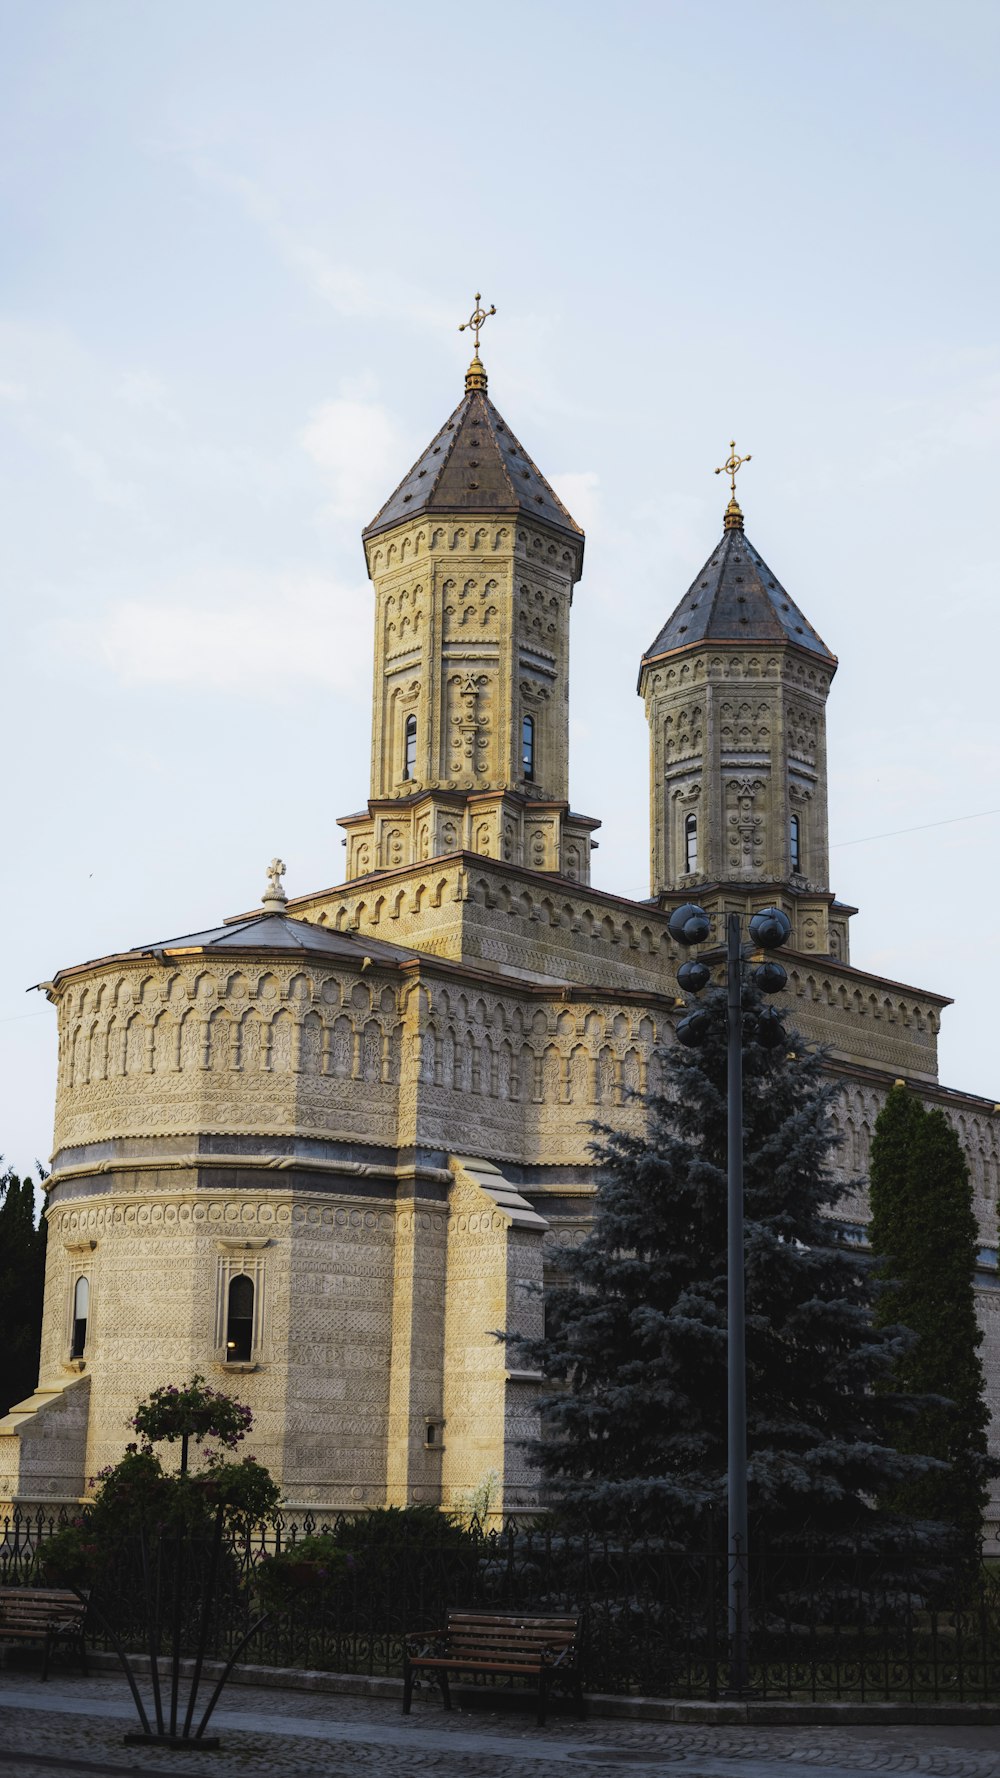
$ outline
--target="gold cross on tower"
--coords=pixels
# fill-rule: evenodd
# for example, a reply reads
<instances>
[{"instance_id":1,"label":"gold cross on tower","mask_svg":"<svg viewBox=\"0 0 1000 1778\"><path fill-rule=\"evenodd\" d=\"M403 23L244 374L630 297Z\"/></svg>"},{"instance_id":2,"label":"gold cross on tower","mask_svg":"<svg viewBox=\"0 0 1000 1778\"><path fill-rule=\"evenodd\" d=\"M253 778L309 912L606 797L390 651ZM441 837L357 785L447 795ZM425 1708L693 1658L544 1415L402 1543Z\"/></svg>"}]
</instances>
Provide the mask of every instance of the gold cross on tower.
<instances>
[{"instance_id":1,"label":"gold cross on tower","mask_svg":"<svg viewBox=\"0 0 1000 1778\"><path fill-rule=\"evenodd\" d=\"M486 320L497 312L494 304L487 311L481 307L481 292L475 294L475 306L469 320L459 325L459 332L470 328L474 331L475 353L466 375L465 384L466 392L485 391L487 387L487 376L479 357L479 339L480 331Z\"/></svg>"},{"instance_id":2,"label":"gold cross on tower","mask_svg":"<svg viewBox=\"0 0 1000 1778\"><path fill-rule=\"evenodd\" d=\"M459 332L471 327L474 331L475 354L478 358L480 331L486 320L497 312L494 304L487 311L481 307L481 293L476 292L475 297L475 307L468 320L459 326Z\"/></svg>"},{"instance_id":3,"label":"gold cross on tower","mask_svg":"<svg viewBox=\"0 0 1000 1778\"><path fill-rule=\"evenodd\" d=\"M730 440L730 454L722 466L715 468L715 474L726 473L730 476L731 490L731 499L726 511L724 523L725 529L743 529L743 516L735 496L735 481L736 475L743 464L751 461L751 454L742 457L736 453L735 440Z\"/></svg>"}]
</instances>

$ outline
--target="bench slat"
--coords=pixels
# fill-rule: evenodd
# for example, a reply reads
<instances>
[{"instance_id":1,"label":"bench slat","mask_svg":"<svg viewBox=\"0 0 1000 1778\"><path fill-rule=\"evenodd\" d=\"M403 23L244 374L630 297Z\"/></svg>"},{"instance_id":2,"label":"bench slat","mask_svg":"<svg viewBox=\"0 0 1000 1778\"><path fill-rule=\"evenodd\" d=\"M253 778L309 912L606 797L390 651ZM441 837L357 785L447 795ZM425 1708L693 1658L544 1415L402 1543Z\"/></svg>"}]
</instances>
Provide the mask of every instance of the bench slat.
<instances>
[{"instance_id":1,"label":"bench slat","mask_svg":"<svg viewBox=\"0 0 1000 1778\"><path fill-rule=\"evenodd\" d=\"M506 1631L511 1630L526 1634L541 1634L550 1635L554 1633L577 1634L578 1620L562 1618L552 1620L511 1617L507 1618L491 1617L476 1618L469 1615L449 1612L446 1619L448 1627L465 1628L487 1631L492 1630Z\"/></svg>"},{"instance_id":2,"label":"bench slat","mask_svg":"<svg viewBox=\"0 0 1000 1778\"><path fill-rule=\"evenodd\" d=\"M516 1641L530 1645L538 1645L556 1642L569 1642L576 1639L573 1635L561 1631L541 1632L524 1632L516 1627L500 1629L477 1630L473 1627L449 1625L445 1632L456 1639L481 1642L508 1641Z\"/></svg>"},{"instance_id":3,"label":"bench slat","mask_svg":"<svg viewBox=\"0 0 1000 1778\"><path fill-rule=\"evenodd\" d=\"M537 1676L541 1670L539 1664L507 1663L499 1663L489 1660L467 1660L457 1661L444 1657L411 1657L411 1666L418 1667L448 1668L454 1671L469 1671L480 1670L495 1673L515 1673Z\"/></svg>"},{"instance_id":4,"label":"bench slat","mask_svg":"<svg viewBox=\"0 0 1000 1778\"><path fill-rule=\"evenodd\" d=\"M0 1586L0 1607L11 1598L43 1598L43 1600L58 1600L67 1606L77 1606L81 1603L76 1594L66 1586Z\"/></svg>"},{"instance_id":5,"label":"bench slat","mask_svg":"<svg viewBox=\"0 0 1000 1778\"><path fill-rule=\"evenodd\" d=\"M0 1613L0 1623L7 1624L21 1622L30 1624L69 1623L83 1622L84 1611L72 1613L61 1607L45 1613L12 1610Z\"/></svg>"},{"instance_id":6,"label":"bench slat","mask_svg":"<svg viewBox=\"0 0 1000 1778\"><path fill-rule=\"evenodd\" d=\"M37 1602L29 1600L0 1602L0 1613L3 1617L20 1616L28 1616L42 1618L83 1615L86 1608L82 1602L73 1600L67 1601Z\"/></svg>"}]
</instances>

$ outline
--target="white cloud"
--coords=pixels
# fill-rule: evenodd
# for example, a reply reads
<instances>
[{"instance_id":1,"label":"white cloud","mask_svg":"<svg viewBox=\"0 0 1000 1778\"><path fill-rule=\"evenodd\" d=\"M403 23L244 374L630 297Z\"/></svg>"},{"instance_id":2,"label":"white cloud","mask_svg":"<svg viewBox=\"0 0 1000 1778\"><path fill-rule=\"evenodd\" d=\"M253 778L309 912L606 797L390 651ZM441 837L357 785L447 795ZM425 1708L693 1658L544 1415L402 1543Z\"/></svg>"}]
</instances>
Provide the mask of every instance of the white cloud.
<instances>
[{"instance_id":1,"label":"white cloud","mask_svg":"<svg viewBox=\"0 0 1000 1778\"><path fill-rule=\"evenodd\" d=\"M143 508L142 467L151 457L144 421L133 410L154 408L166 413L164 387L146 371L124 372L94 356L64 327L27 322L0 315L0 400L9 404L6 415L12 439L23 435L33 449L57 455L100 505L137 513ZM52 486L61 471L55 463L46 474ZM18 375L4 375L8 366Z\"/></svg>"},{"instance_id":2,"label":"white cloud","mask_svg":"<svg viewBox=\"0 0 1000 1778\"><path fill-rule=\"evenodd\" d=\"M346 396L325 403L313 413L301 437L306 450L328 478L330 495L328 510L337 519L361 524L371 520L409 467L413 456L393 415L377 400Z\"/></svg>"},{"instance_id":3,"label":"white cloud","mask_svg":"<svg viewBox=\"0 0 1000 1778\"><path fill-rule=\"evenodd\" d=\"M450 308L428 296L423 289L395 276L388 290L366 279L335 250L324 245L315 235L303 235L271 217L268 231L289 264L302 272L315 291L341 315L353 318L389 318L398 327L402 315L408 324L438 334L456 325Z\"/></svg>"},{"instance_id":4,"label":"white cloud","mask_svg":"<svg viewBox=\"0 0 1000 1778\"><path fill-rule=\"evenodd\" d=\"M450 308L432 298L422 287L409 283L395 268L391 286L361 272L347 260L331 226L294 226L285 219L281 198L273 193L263 181L227 169L203 150L178 143L165 148L178 157L198 180L236 200L247 216L256 223L282 257L324 301L342 316L350 318L389 318L398 327L402 317L407 325L430 330L436 334L457 324Z\"/></svg>"},{"instance_id":5,"label":"white cloud","mask_svg":"<svg viewBox=\"0 0 1000 1778\"><path fill-rule=\"evenodd\" d=\"M65 657L95 663L125 685L161 684L239 694L284 693L299 683L322 684L362 704L369 694L372 606L365 587L337 585L317 574L262 576L231 571L206 585L204 600L197 597L188 581L178 593L167 590L147 598L120 600L96 621L69 620L50 625L45 641Z\"/></svg>"},{"instance_id":6,"label":"white cloud","mask_svg":"<svg viewBox=\"0 0 1000 1778\"><path fill-rule=\"evenodd\" d=\"M166 384L158 377L147 370L140 369L127 372L120 378L117 388L118 397L127 406L140 412L154 413L174 424L178 423L179 417L176 410L170 403Z\"/></svg>"},{"instance_id":7,"label":"white cloud","mask_svg":"<svg viewBox=\"0 0 1000 1778\"><path fill-rule=\"evenodd\" d=\"M305 274L307 282L340 314L346 317L356 317L371 314L373 307L372 292L358 273L321 248L296 238L292 231L280 226L272 217L267 222L268 232L280 247L286 260ZM379 302L374 305L377 311L383 307Z\"/></svg>"},{"instance_id":8,"label":"white cloud","mask_svg":"<svg viewBox=\"0 0 1000 1778\"><path fill-rule=\"evenodd\" d=\"M123 510L135 509L138 503L135 487L117 476L103 452L66 429L51 435L51 443L56 446L99 503Z\"/></svg>"}]
</instances>

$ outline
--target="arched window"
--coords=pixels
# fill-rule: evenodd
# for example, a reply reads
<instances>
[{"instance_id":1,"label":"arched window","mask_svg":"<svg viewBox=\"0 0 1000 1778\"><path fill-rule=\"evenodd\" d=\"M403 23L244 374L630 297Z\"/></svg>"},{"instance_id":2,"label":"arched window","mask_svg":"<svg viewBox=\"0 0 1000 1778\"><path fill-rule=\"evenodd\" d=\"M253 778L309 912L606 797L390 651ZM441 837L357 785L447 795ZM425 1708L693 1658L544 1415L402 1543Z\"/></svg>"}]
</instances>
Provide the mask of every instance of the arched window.
<instances>
[{"instance_id":1,"label":"arched window","mask_svg":"<svg viewBox=\"0 0 1000 1778\"><path fill-rule=\"evenodd\" d=\"M693 813L689 813L685 818L684 827L685 855L685 869L687 873L695 873L698 868L697 816Z\"/></svg>"},{"instance_id":2,"label":"arched window","mask_svg":"<svg viewBox=\"0 0 1000 1778\"><path fill-rule=\"evenodd\" d=\"M84 1275L77 1279L74 1292L73 1313L73 1330L70 1356L74 1359L82 1358L85 1352L89 1314L89 1281Z\"/></svg>"},{"instance_id":3,"label":"arched window","mask_svg":"<svg viewBox=\"0 0 1000 1778\"><path fill-rule=\"evenodd\" d=\"M793 814L790 818L790 831L789 835L790 845L790 869L792 874L799 874L801 870L801 840L800 817Z\"/></svg>"},{"instance_id":4,"label":"arched window","mask_svg":"<svg viewBox=\"0 0 1000 1778\"><path fill-rule=\"evenodd\" d=\"M524 779L528 781L534 780L535 774L535 722L533 717L529 715L523 718L522 727L522 770Z\"/></svg>"},{"instance_id":5,"label":"arched window","mask_svg":"<svg viewBox=\"0 0 1000 1778\"><path fill-rule=\"evenodd\" d=\"M244 1274L239 1274L231 1279L228 1292L226 1339L226 1362L249 1362L252 1354L254 1304L254 1286L250 1278Z\"/></svg>"},{"instance_id":6,"label":"arched window","mask_svg":"<svg viewBox=\"0 0 1000 1778\"><path fill-rule=\"evenodd\" d=\"M404 764L403 775L404 779L409 780L415 776L416 764L417 719L415 714L411 714L406 717L404 735Z\"/></svg>"}]
</instances>

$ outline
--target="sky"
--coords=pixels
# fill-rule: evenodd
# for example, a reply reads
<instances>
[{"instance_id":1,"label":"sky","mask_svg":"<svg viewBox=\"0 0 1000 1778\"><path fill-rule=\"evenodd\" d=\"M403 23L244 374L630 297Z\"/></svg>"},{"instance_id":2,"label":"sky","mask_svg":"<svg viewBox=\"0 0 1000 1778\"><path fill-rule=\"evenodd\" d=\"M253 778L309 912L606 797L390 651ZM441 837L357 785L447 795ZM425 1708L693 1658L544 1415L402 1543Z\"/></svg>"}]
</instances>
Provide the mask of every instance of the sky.
<instances>
[{"instance_id":1,"label":"sky","mask_svg":"<svg viewBox=\"0 0 1000 1778\"><path fill-rule=\"evenodd\" d=\"M940 1041L943 1082L1000 1099L1000 920L987 904L1000 876L997 457L1000 429L996 98L1000 10L991 0L711 0L510 0L494 9L392 0L0 0L0 585L3 597L5 939L0 967L0 1150L22 1171L51 1152L56 1014L29 986L94 956L203 928L256 902L276 851L293 896L342 880L339 816L362 805L368 787L373 604L359 534L461 397L474 291L498 308L481 341L494 402L588 534L572 629L571 791L574 807L603 818L594 883L631 896L648 894L648 741L635 683L639 659L720 538L728 440L752 456L739 485L748 536L841 661L828 706L832 888L853 905L852 959L859 967L952 996Z\"/></svg>"}]
</instances>

